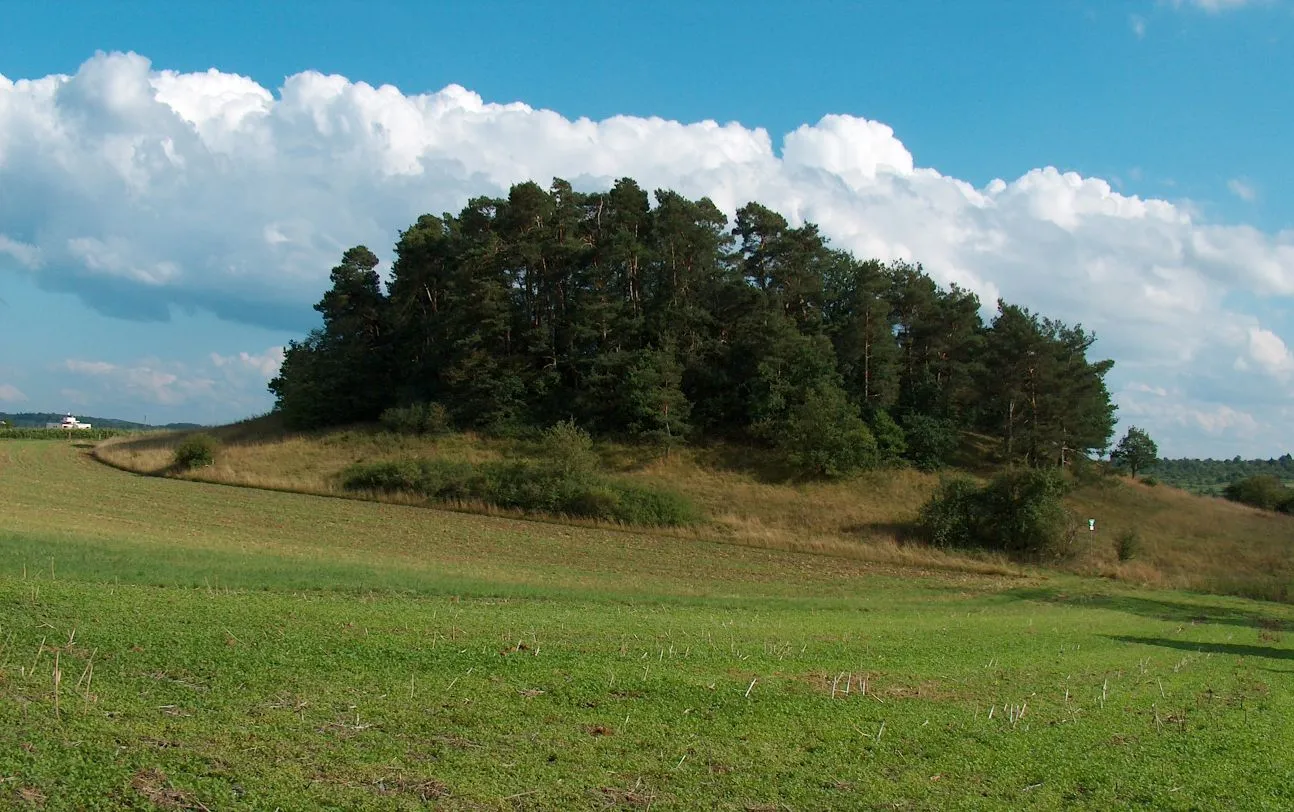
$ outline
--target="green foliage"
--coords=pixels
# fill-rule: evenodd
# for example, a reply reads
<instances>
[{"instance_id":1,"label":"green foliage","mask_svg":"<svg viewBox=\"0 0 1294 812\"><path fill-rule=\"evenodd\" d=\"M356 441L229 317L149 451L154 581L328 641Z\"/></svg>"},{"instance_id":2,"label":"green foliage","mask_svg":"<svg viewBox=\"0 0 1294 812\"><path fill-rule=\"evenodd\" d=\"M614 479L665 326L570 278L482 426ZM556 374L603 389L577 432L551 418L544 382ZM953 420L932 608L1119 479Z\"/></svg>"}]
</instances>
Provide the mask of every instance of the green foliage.
<instances>
[{"instance_id":1,"label":"green foliage","mask_svg":"<svg viewBox=\"0 0 1294 812\"><path fill-rule=\"evenodd\" d=\"M545 430L540 440L540 451L547 467L551 470L555 477L565 480L583 480L593 476L600 462L594 449L592 439L588 432L576 425L573 421L568 420L557 423Z\"/></svg>"},{"instance_id":2,"label":"green foliage","mask_svg":"<svg viewBox=\"0 0 1294 812\"><path fill-rule=\"evenodd\" d=\"M442 403L459 426L516 434L569 418L597 434L635 437L667 448L692 435L772 439L818 388L837 387L869 418L875 455L852 420L801 431L819 446L800 455L804 469L834 475L904 455L925 469L941 466L964 430L996 431L1013 455L1037 464L1064 464L1068 455L1106 445L1113 408L1103 380L1111 362L1087 360L1093 335L1000 302L1001 317L986 331L978 298L966 289L939 286L919 265L862 260L831 247L812 222L793 227L786 217L753 201L740 208L733 223L708 199L692 200L663 189L652 197L629 178L605 192L579 192L557 178L546 190L533 182L516 184L505 197L471 199L458 214L424 215L400 235L385 291L376 272L377 256L361 245L345 252L317 306L323 324L287 348L280 374L269 384L289 428L372 421L393 405L428 402ZM902 439L882 414L900 419Z\"/></svg>"},{"instance_id":3,"label":"green foliage","mask_svg":"<svg viewBox=\"0 0 1294 812\"><path fill-rule=\"evenodd\" d=\"M808 474L829 478L841 477L878 464L878 451L876 439L842 390L832 385L822 385L811 390L802 404L792 410L778 432L777 444L791 464Z\"/></svg>"},{"instance_id":4,"label":"green foliage","mask_svg":"<svg viewBox=\"0 0 1294 812\"><path fill-rule=\"evenodd\" d=\"M1110 466L1100 460L1096 460L1081 454L1071 458L1069 465L1069 471L1076 486L1081 487L1095 487L1111 485L1116 481Z\"/></svg>"},{"instance_id":5,"label":"green foliage","mask_svg":"<svg viewBox=\"0 0 1294 812\"><path fill-rule=\"evenodd\" d=\"M1138 531L1130 528L1119 531L1115 538L1116 556L1120 562L1126 562L1138 556L1142 548L1142 542Z\"/></svg>"},{"instance_id":6,"label":"green foliage","mask_svg":"<svg viewBox=\"0 0 1294 812\"><path fill-rule=\"evenodd\" d=\"M1089 362L1085 355L1097 338L1079 327L1040 317L1029 310L998 300L999 313L985 335L983 351L977 357L979 425L1001 437L1003 451L1008 460L1019 460L1031 465L1064 465L1070 458L1105 449L1114 429L1114 407L1103 379L1114 364L1110 361Z\"/></svg>"},{"instance_id":7,"label":"green foliage","mask_svg":"<svg viewBox=\"0 0 1294 812\"><path fill-rule=\"evenodd\" d=\"M594 519L646 526L676 526L696 522L701 514L689 500L673 492L636 486L599 476L588 464L588 458L580 447L579 432L558 425L545 439L545 447L560 446L573 453L558 461L542 464L514 461L473 464L423 458L351 465L341 473L341 483L345 490L362 492L405 493L445 502L474 501L522 511Z\"/></svg>"},{"instance_id":8,"label":"green foliage","mask_svg":"<svg viewBox=\"0 0 1294 812\"><path fill-rule=\"evenodd\" d=\"M1161 482L1196 493L1220 496L1228 485L1248 477L1260 475L1274 476L1288 485L1294 481L1294 456L1287 453L1278 458L1243 460L1238 457L1223 460L1205 459L1159 459L1150 469Z\"/></svg>"},{"instance_id":9,"label":"green foliage","mask_svg":"<svg viewBox=\"0 0 1294 812\"><path fill-rule=\"evenodd\" d=\"M183 440L176 448L173 455L173 466L181 472L214 464L218 443L216 439L209 434L199 433L190 435Z\"/></svg>"},{"instance_id":10,"label":"green foliage","mask_svg":"<svg viewBox=\"0 0 1294 812\"><path fill-rule=\"evenodd\" d=\"M980 488L971 478L960 475L944 478L933 495L922 507L919 514L918 527L928 543L938 547L951 548L975 546L979 536L980 515L978 503Z\"/></svg>"},{"instance_id":11,"label":"green foliage","mask_svg":"<svg viewBox=\"0 0 1294 812\"><path fill-rule=\"evenodd\" d=\"M1076 523L1064 506L1062 499L1067 489L1064 478L1054 469L1015 468L1002 472L980 488L965 478L947 479L920 511L918 526L930 544L947 547L976 547L1003 552L1015 558L1033 560L1065 558L1073 553L1076 536Z\"/></svg>"},{"instance_id":12,"label":"green foliage","mask_svg":"<svg viewBox=\"0 0 1294 812\"><path fill-rule=\"evenodd\" d=\"M452 430L452 424L448 412L442 404L431 402L420 402L405 406L391 407L383 411L378 420L388 431L400 434L419 435L442 435Z\"/></svg>"},{"instance_id":13,"label":"green foliage","mask_svg":"<svg viewBox=\"0 0 1294 812\"><path fill-rule=\"evenodd\" d=\"M902 419L907 449L906 456L918 469L930 471L940 469L957 447L960 437L955 423L949 419L917 413L908 413Z\"/></svg>"},{"instance_id":14,"label":"green foliage","mask_svg":"<svg viewBox=\"0 0 1294 812\"><path fill-rule=\"evenodd\" d=\"M1132 477L1136 478L1138 471L1143 470L1151 466L1156 462L1158 452L1157 445L1144 430L1132 425L1110 455L1111 461L1120 466L1128 468Z\"/></svg>"},{"instance_id":15,"label":"green foliage","mask_svg":"<svg viewBox=\"0 0 1294 812\"><path fill-rule=\"evenodd\" d=\"M1232 483L1225 488L1223 495L1228 499L1265 510L1291 512L1294 507L1294 489L1289 488L1277 477L1270 475L1257 475Z\"/></svg>"},{"instance_id":16,"label":"green foliage","mask_svg":"<svg viewBox=\"0 0 1294 812\"><path fill-rule=\"evenodd\" d=\"M1146 485L1150 487L1154 487L1159 485L1160 481L1157 477L1151 476L1144 476L1141 481Z\"/></svg>"},{"instance_id":17,"label":"green foliage","mask_svg":"<svg viewBox=\"0 0 1294 812\"><path fill-rule=\"evenodd\" d=\"M872 411L868 421L869 427L875 439L879 457L882 463L892 465L900 462L908 452L906 433L893 419L888 412L882 409Z\"/></svg>"}]
</instances>

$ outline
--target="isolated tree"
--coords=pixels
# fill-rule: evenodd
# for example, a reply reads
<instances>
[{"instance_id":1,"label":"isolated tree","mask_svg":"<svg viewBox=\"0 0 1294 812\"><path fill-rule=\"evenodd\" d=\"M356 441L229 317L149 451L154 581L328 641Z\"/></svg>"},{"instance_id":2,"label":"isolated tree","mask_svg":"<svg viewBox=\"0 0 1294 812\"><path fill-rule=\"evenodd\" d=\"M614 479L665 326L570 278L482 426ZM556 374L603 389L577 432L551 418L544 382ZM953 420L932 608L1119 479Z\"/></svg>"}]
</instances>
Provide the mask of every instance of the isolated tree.
<instances>
[{"instance_id":1,"label":"isolated tree","mask_svg":"<svg viewBox=\"0 0 1294 812\"><path fill-rule=\"evenodd\" d=\"M1128 468L1135 480L1138 471L1153 465L1157 459L1157 445L1144 430L1132 426L1111 453L1111 459L1117 464Z\"/></svg>"}]
</instances>

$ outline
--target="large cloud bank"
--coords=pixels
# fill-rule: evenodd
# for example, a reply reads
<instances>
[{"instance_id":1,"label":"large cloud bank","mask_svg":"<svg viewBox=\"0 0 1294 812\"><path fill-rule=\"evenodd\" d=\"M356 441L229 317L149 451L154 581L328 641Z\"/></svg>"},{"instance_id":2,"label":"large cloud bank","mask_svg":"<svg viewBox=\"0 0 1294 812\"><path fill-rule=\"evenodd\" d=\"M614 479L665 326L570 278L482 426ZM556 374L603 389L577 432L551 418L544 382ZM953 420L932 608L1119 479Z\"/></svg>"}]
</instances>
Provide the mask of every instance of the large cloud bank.
<instances>
[{"instance_id":1,"label":"large cloud bank","mask_svg":"<svg viewBox=\"0 0 1294 812\"><path fill-rule=\"evenodd\" d=\"M797 220L814 220L836 244L863 256L917 259L937 278L976 290L989 308L998 295L1098 332L1098 352L1120 362L1112 378L1123 418L1184 439L1204 433L1238 447L1278 443L1294 362L1279 325L1263 324L1236 303L1294 295L1294 235L1202 222L1187 206L1119 194L1105 181L1041 167L1009 182L996 180L980 188L919 165L887 125L850 116L829 116L784 136L778 150L762 128L629 117L572 120L522 104L491 104L458 85L420 96L310 72L289 77L276 93L236 74L159 72L137 54L100 54L72 75L13 81L0 75L0 265L30 273L47 289L78 291L92 307L123 318L164 320L173 306L205 308L229 320L300 329L342 249L359 242L388 254L396 232L424 212L456 211L471 195L502 192L514 181L565 177L581 188L605 187L622 175L694 196L708 195L727 212L756 199Z\"/></svg>"}]
</instances>

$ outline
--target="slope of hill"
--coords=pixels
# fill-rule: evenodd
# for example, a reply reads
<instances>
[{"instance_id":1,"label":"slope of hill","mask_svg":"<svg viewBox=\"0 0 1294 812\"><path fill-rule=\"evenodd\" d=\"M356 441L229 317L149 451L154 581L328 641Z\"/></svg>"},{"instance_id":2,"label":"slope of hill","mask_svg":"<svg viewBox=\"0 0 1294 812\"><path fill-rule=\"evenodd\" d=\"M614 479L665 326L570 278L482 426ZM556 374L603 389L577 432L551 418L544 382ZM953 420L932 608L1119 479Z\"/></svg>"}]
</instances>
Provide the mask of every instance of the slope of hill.
<instances>
[{"instance_id":1,"label":"slope of hill","mask_svg":"<svg viewBox=\"0 0 1294 812\"><path fill-rule=\"evenodd\" d=\"M941 476L907 469L877 471L839 482L800 481L787 476L774 457L750 448L719 445L681 449L666 459L647 447L599 442L597 449L603 469L625 480L681 492L700 504L708 519L698 526L668 531L675 535L715 539L753 547L819 553L869 561L983 572L1019 572L1021 567L998 555L980 552L944 552L910 541L910 530L920 506L936 488ZM1271 514L1217 498L1116 478L1075 490L1069 505L1084 518L1096 519L1096 531L1084 534L1079 555L1062 566L1075 573L1114 578L1137 584L1220 592L1285 600L1294 584L1294 517ZM221 443L214 466L183 474L186 478L272 489L344 496L339 475L349 464L419 457L470 462L522 458L536 453L533 443L461 433L432 439L398 436L368 428L301 434L284 432L273 416L213 430ZM95 449L101 461L142 473L166 473L183 434L112 440ZM1135 531L1141 540L1140 552L1131 560L1119 561L1116 540L1124 531ZM479 504L456 504L456 509L490 513L507 513ZM428 504L401 494L387 500Z\"/></svg>"}]
</instances>

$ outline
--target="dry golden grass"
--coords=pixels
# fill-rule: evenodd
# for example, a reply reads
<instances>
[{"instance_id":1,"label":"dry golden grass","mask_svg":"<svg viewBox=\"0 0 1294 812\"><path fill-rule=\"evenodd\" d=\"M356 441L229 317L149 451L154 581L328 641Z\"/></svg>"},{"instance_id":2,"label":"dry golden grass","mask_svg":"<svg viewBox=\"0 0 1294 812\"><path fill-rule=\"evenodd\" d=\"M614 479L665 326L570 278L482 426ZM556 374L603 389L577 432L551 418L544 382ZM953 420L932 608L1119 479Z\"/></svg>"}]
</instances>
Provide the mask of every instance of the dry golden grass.
<instances>
[{"instance_id":1,"label":"dry golden grass","mask_svg":"<svg viewBox=\"0 0 1294 812\"><path fill-rule=\"evenodd\" d=\"M999 556L985 553L943 551L911 543L904 538L922 504L937 486L939 476L911 470L876 471L842 483L802 482L787 476L772 458L757 451L719 446L683 449L665 458L653 450L621 444L604 444L598 449L605 467L623 478L685 493L703 508L709 520L701 526L655 532L683 537L715 539L743 546L819 554L898 566L995 574L1020 574L1027 570ZM1079 490L1070 500L1076 513L1098 520L1096 533L1084 533L1080 553L1064 566L1071 571L1149 586L1235 593L1286 601L1294 578L1294 519L1171 488L1118 479ZM524 441L460 434L437 438L408 438L367 430L298 434L287 433L272 416L211 430L221 443L214 466L178 475L190 479L268 489L342 496L337 477L347 465L419 455L478 462L532 453L535 447ZM184 435L171 433L111 439L97 446L95 456L110 465L141 473L168 474L174 447ZM1123 530L1135 530L1141 538L1140 552L1131 561L1118 561L1115 540ZM457 509L515 518L518 513L478 504L459 504ZM420 498L381 495L381 501L419 505ZM588 527L598 523L571 521Z\"/></svg>"}]
</instances>

